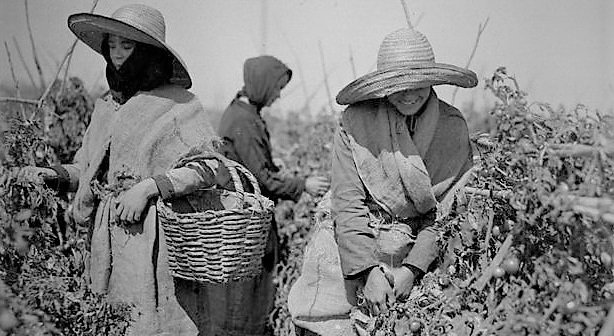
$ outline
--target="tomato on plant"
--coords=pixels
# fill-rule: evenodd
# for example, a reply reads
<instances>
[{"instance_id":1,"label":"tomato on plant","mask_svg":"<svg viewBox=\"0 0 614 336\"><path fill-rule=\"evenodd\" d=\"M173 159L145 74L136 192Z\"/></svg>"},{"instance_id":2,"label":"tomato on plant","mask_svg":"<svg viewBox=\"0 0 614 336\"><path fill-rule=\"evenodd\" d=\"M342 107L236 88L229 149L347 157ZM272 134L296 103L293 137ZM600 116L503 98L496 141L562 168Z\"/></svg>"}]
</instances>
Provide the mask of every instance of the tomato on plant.
<instances>
[{"instance_id":1,"label":"tomato on plant","mask_svg":"<svg viewBox=\"0 0 614 336\"><path fill-rule=\"evenodd\" d=\"M612 257L606 252L601 252L600 257L601 262L603 266L608 267L610 267L612 264Z\"/></svg>"},{"instance_id":2,"label":"tomato on plant","mask_svg":"<svg viewBox=\"0 0 614 336\"><path fill-rule=\"evenodd\" d=\"M500 232L500 227L496 225L492 227L492 231L491 232L493 237L496 238L500 235L501 231Z\"/></svg>"},{"instance_id":3,"label":"tomato on plant","mask_svg":"<svg viewBox=\"0 0 614 336\"><path fill-rule=\"evenodd\" d=\"M519 269L519 260L515 256L511 256L504 260L502 267L508 274L515 274Z\"/></svg>"},{"instance_id":4,"label":"tomato on plant","mask_svg":"<svg viewBox=\"0 0 614 336\"><path fill-rule=\"evenodd\" d=\"M505 274L505 270L503 268L499 267L496 267L493 272L493 276L496 278L502 278Z\"/></svg>"},{"instance_id":5,"label":"tomato on plant","mask_svg":"<svg viewBox=\"0 0 614 336\"><path fill-rule=\"evenodd\" d=\"M415 333L419 332L422 326L420 321L417 321L415 320L410 323L410 330L414 333Z\"/></svg>"},{"instance_id":6,"label":"tomato on plant","mask_svg":"<svg viewBox=\"0 0 614 336\"><path fill-rule=\"evenodd\" d=\"M563 192L569 192L569 185L567 183L563 182L562 181L559 185L559 190Z\"/></svg>"}]
</instances>

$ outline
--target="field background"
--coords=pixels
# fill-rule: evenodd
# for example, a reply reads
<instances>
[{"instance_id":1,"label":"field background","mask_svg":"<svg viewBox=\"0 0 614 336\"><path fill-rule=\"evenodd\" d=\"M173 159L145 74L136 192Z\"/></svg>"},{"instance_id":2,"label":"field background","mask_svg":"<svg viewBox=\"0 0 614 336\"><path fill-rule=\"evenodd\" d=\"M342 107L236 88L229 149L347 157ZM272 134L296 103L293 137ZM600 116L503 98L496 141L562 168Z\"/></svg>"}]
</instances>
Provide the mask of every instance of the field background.
<instances>
[{"instance_id":1,"label":"field background","mask_svg":"<svg viewBox=\"0 0 614 336\"><path fill-rule=\"evenodd\" d=\"M468 121L475 152L475 167L440 208L440 223L445 226L441 256L407 303L395 303L387 314L367 316L359 308L351 313L352 322L370 335L586 335L613 336L614 332L614 271L611 264L614 251L614 147L611 70L611 2L539 1L496 2L497 1L410 1L409 19L428 35L440 60L477 69L481 83L474 89L455 92L451 87L437 87L440 97L457 105ZM101 59L79 44L71 55L73 39L64 26L68 13L89 10L92 2L59 0L49 7L41 1L0 2L0 32L4 41L0 85L0 335L121 335L128 324L126 305L110 302L88 289L88 228L77 225L70 217L70 198L18 178L19 166L69 162L79 146L95 100L106 90L100 71ZM372 69L379 41L386 33L406 23L400 1L354 1L229 1L181 1L183 11L169 10L170 2L151 1L168 15L169 35L194 72L194 91L201 98L215 126L239 85L242 60L262 52L278 55L296 70L296 76L277 104L262 113L270 129L275 157L285 164L285 174L302 175L313 173L330 175L331 140L342 107L331 102L335 93L356 75ZM282 260L276 274L277 293L275 309L270 317L270 333L278 336L294 334L286 303L289 288L300 274L303 253L315 226L327 216L317 205L321 200L304 195L298 203L282 202L276 209L282 243ZM205 21L213 28L202 32L203 45L194 43L194 28L183 31L176 23ZM125 1L101 0L95 12L109 13ZM456 34L442 30L442 19ZM318 26L308 19L320 14ZM30 25L25 17L27 3Z\"/></svg>"}]
</instances>

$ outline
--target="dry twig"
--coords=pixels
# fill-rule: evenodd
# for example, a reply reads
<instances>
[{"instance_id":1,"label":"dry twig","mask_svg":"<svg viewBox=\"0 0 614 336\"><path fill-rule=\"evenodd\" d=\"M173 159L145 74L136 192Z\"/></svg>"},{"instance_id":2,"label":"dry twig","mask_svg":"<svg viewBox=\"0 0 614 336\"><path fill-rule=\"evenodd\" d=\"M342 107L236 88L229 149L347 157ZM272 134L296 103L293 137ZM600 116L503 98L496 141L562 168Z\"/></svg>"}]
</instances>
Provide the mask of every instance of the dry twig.
<instances>
[{"instance_id":1,"label":"dry twig","mask_svg":"<svg viewBox=\"0 0 614 336\"><path fill-rule=\"evenodd\" d=\"M78 40L76 37L75 39L65 54L62 61L55 74L54 79L50 82L45 91L39 99L37 107L40 108L43 104L51 89L55 81L58 77L64 65L71 57ZM94 0L93 4L89 12L93 13L98 4L98 0ZM68 72L68 64L66 70ZM62 84L62 90L64 85Z\"/></svg>"},{"instance_id":2,"label":"dry twig","mask_svg":"<svg viewBox=\"0 0 614 336\"><path fill-rule=\"evenodd\" d=\"M331 112L334 111L333 106L332 97L329 84L328 79L325 62L321 41L318 41L318 44L321 61L324 78L324 82L327 92L328 101L330 110Z\"/></svg>"},{"instance_id":3,"label":"dry twig","mask_svg":"<svg viewBox=\"0 0 614 336\"><path fill-rule=\"evenodd\" d=\"M574 157L591 156L596 154L601 155L605 155L614 156L614 147L608 148L600 146L594 146L578 144L566 144L562 145L551 145L548 153L559 156L572 156Z\"/></svg>"},{"instance_id":4,"label":"dry twig","mask_svg":"<svg viewBox=\"0 0 614 336\"><path fill-rule=\"evenodd\" d=\"M510 233L507 237L503 243L500 247L499 250L489 265L473 286L480 291L482 291L492 276L493 271L499 266L505 257L508 253L513 241L513 237Z\"/></svg>"},{"instance_id":5,"label":"dry twig","mask_svg":"<svg viewBox=\"0 0 614 336\"><path fill-rule=\"evenodd\" d=\"M471 187L466 187L465 190L466 193L471 194L489 197L494 198L507 199L508 201L512 194L512 192L508 190L502 190L496 191L492 190L482 189Z\"/></svg>"},{"instance_id":6,"label":"dry twig","mask_svg":"<svg viewBox=\"0 0 614 336\"><path fill-rule=\"evenodd\" d=\"M414 27L411 22L410 14L408 4L407 6L406 0L400 0L403 7L406 18L407 23L409 28L413 28Z\"/></svg>"},{"instance_id":7,"label":"dry twig","mask_svg":"<svg viewBox=\"0 0 614 336\"><path fill-rule=\"evenodd\" d=\"M351 45L349 47L349 58L352 72L353 76L353 79L356 79L357 77L356 69L354 60L353 51Z\"/></svg>"},{"instance_id":8,"label":"dry twig","mask_svg":"<svg viewBox=\"0 0 614 336\"><path fill-rule=\"evenodd\" d=\"M36 84L34 80L33 76L29 68L21 51L21 49L15 37L13 35L13 41L15 48L16 49L20 60L24 68L32 86L33 87L38 91L41 89Z\"/></svg>"},{"instance_id":9,"label":"dry twig","mask_svg":"<svg viewBox=\"0 0 614 336\"><path fill-rule=\"evenodd\" d=\"M478 46L480 41L481 36L485 29L489 21L488 17L484 22L479 24L478 31L476 38L472 51L465 66L465 69L468 69L475 55ZM455 87L453 91L451 101L451 105L454 105L455 100L459 87Z\"/></svg>"},{"instance_id":10,"label":"dry twig","mask_svg":"<svg viewBox=\"0 0 614 336\"><path fill-rule=\"evenodd\" d=\"M28 0L25 0L25 13L27 26L32 49L33 56L35 65L38 73L39 74L40 86L41 88L46 86L45 85L46 81L45 81L41 66L39 60L33 36L32 31L29 14Z\"/></svg>"},{"instance_id":11,"label":"dry twig","mask_svg":"<svg viewBox=\"0 0 614 336\"><path fill-rule=\"evenodd\" d=\"M16 93L17 98L21 98L19 83L19 82L15 74L11 56L9 48L5 40L4 43L8 59L12 77L13 81L15 85ZM21 114L24 121L26 120L25 113L25 109L23 105L20 105Z\"/></svg>"}]
</instances>

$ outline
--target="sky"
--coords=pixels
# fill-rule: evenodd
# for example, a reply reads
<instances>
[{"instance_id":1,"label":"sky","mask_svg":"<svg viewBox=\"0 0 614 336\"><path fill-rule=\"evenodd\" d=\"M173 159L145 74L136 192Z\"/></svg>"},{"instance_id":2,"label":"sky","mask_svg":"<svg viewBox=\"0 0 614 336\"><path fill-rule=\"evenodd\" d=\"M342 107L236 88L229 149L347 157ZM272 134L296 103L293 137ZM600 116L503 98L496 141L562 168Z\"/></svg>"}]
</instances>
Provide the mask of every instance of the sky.
<instances>
[{"instance_id":1,"label":"sky","mask_svg":"<svg viewBox=\"0 0 614 336\"><path fill-rule=\"evenodd\" d=\"M313 113L330 106L337 111L343 108L334 103L334 95L353 79L375 69L378 47L385 35L408 24L400 0L140 0L162 11L166 21L166 41L185 61L194 81L192 90L206 107L212 109L224 109L242 85L242 68L244 59L265 53L278 57L294 71L293 78L274 107L279 110L300 110L307 105ZM570 107L582 102L591 109L612 112L614 103L614 0L406 0L413 24L429 39L438 62L465 66L475 42L479 24L489 19L469 68L477 73L480 82L475 89L460 89L455 102L460 107L471 102L479 109L492 103L492 96L484 90L484 79L490 77L496 68L503 65L514 75L531 100ZM89 0L28 0L33 36L46 80L53 77L61 60L74 39L66 24L69 14L88 11L93 2ZM18 43L29 68L34 71L23 0L0 0L0 40L7 43L12 56L14 70L22 86L30 82L16 52L14 40ZM68 73L82 78L88 88L106 87L103 58L78 42ZM109 15L122 5L134 2L123 0L99 0L95 13ZM0 82L9 86L13 83L4 45L0 54ZM439 85L436 90L442 100L451 101L453 87Z\"/></svg>"}]
</instances>

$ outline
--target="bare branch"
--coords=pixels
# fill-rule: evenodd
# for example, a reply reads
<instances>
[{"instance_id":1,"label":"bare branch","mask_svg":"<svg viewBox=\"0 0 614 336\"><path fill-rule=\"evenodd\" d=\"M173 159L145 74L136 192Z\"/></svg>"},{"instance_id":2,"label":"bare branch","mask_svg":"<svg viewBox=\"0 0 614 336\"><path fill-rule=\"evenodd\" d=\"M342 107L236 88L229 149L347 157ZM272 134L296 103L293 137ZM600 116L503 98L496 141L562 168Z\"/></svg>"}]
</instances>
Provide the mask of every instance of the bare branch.
<instances>
[{"instance_id":1,"label":"bare branch","mask_svg":"<svg viewBox=\"0 0 614 336\"><path fill-rule=\"evenodd\" d=\"M474 57L481 38L481 36L485 29L489 21L489 20L488 16L485 21L479 25L478 30L478 31L474 45L471 53L469 57L465 66L465 69L468 69ZM455 99L459 88L458 86L454 88L452 95L451 101L451 105L454 105Z\"/></svg>"},{"instance_id":2,"label":"bare branch","mask_svg":"<svg viewBox=\"0 0 614 336\"><path fill-rule=\"evenodd\" d=\"M328 101L330 110L331 112L334 111L333 106L331 93L330 88L328 81L328 79L325 62L323 50L322 46L321 41L318 41L318 44L320 56L322 67L324 78L324 82L327 92Z\"/></svg>"},{"instance_id":3,"label":"bare branch","mask_svg":"<svg viewBox=\"0 0 614 336\"><path fill-rule=\"evenodd\" d=\"M34 61L37 71L39 75L40 85L41 88L46 86L45 85L46 81L45 81L41 66L39 60L33 36L32 31L29 14L28 1L29 0L24 1L25 5L25 9L26 21L30 39L32 50Z\"/></svg>"},{"instance_id":4,"label":"bare branch","mask_svg":"<svg viewBox=\"0 0 614 336\"><path fill-rule=\"evenodd\" d=\"M44 101L48 95L55 81L58 77L64 65L71 56L78 41L76 37L75 39L64 56L62 61L55 74L54 79L50 82L45 91L40 97L37 105L39 108L43 106ZM98 0L94 0L90 13L93 13L98 3Z\"/></svg>"},{"instance_id":5,"label":"bare branch","mask_svg":"<svg viewBox=\"0 0 614 336\"><path fill-rule=\"evenodd\" d=\"M15 74L14 68L10 52L8 45L6 41L4 41L4 44L6 51L8 59L12 77L13 81L15 85L16 93L17 98L21 98L19 83L19 82ZM25 114L25 109L23 105L20 105L20 109L23 120L25 121L27 120Z\"/></svg>"},{"instance_id":6,"label":"bare branch","mask_svg":"<svg viewBox=\"0 0 614 336\"><path fill-rule=\"evenodd\" d=\"M27 74L31 84L37 91L41 90L35 82L32 74L29 68L21 51L21 49L15 37L13 35L13 41L15 48L16 49L20 60L22 65L24 68Z\"/></svg>"},{"instance_id":7,"label":"bare branch","mask_svg":"<svg viewBox=\"0 0 614 336\"><path fill-rule=\"evenodd\" d=\"M353 53L351 45L349 47L349 58L352 71L353 77L354 80L355 78L356 80L357 76L354 59Z\"/></svg>"},{"instance_id":8,"label":"bare branch","mask_svg":"<svg viewBox=\"0 0 614 336\"><path fill-rule=\"evenodd\" d=\"M575 157L590 156L603 153L603 155L614 155L614 147L609 148L600 146L593 146L578 144L566 144L562 145L555 145L551 146L551 150L548 151L548 153L558 156L571 156Z\"/></svg>"},{"instance_id":9,"label":"bare branch","mask_svg":"<svg viewBox=\"0 0 614 336\"><path fill-rule=\"evenodd\" d=\"M413 29L414 26L412 25L410 15L409 8L406 2L406 0L400 0L403 7L406 18L407 23L409 28L412 29Z\"/></svg>"},{"instance_id":10,"label":"bare branch","mask_svg":"<svg viewBox=\"0 0 614 336\"><path fill-rule=\"evenodd\" d=\"M471 187L465 187L465 191L467 194L471 194L483 196L493 198L505 199L509 199L511 197L512 193L511 191L507 190L500 190L496 191L494 190L482 189Z\"/></svg>"},{"instance_id":11,"label":"bare branch","mask_svg":"<svg viewBox=\"0 0 614 336\"><path fill-rule=\"evenodd\" d=\"M61 86L59 92L58 90L58 94L61 94L64 90L67 77L75 46L76 46L78 39L75 39L68 52L69 56L66 65ZM97 6L99 0L94 0L91 8L89 12L92 14Z\"/></svg>"},{"instance_id":12,"label":"bare branch","mask_svg":"<svg viewBox=\"0 0 614 336\"><path fill-rule=\"evenodd\" d=\"M421 12L415 21L413 26L415 27L413 28L418 27L419 23L420 23L424 16L424 15L423 11L422 14Z\"/></svg>"},{"instance_id":13,"label":"bare branch","mask_svg":"<svg viewBox=\"0 0 614 336\"><path fill-rule=\"evenodd\" d=\"M299 76L300 82L300 87L302 90L304 96L305 102L303 106L303 110L310 110L308 99L308 94L307 87L303 70L301 65L300 58L298 54L293 46L284 29L278 29L292 54L295 60ZM285 94L289 95L291 91L290 91ZM272 21L276 24L277 24L277 21Z\"/></svg>"},{"instance_id":14,"label":"bare branch","mask_svg":"<svg viewBox=\"0 0 614 336\"><path fill-rule=\"evenodd\" d=\"M491 278L495 269L499 266L508 253L513 241L513 237L510 233L507 237L503 243L500 247L499 250L489 265L484 271L480 277L474 285L474 288L478 289L479 291L483 290L485 286Z\"/></svg>"},{"instance_id":15,"label":"bare branch","mask_svg":"<svg viewBox=\"0 0 614 336\"><path fill-rule=\"evenodd\" d=\"M12 97L0 97L0 103L5 102L12 102L25 104L38 105L38 100L27 99Z\"/></svg>"}]
</instances>

